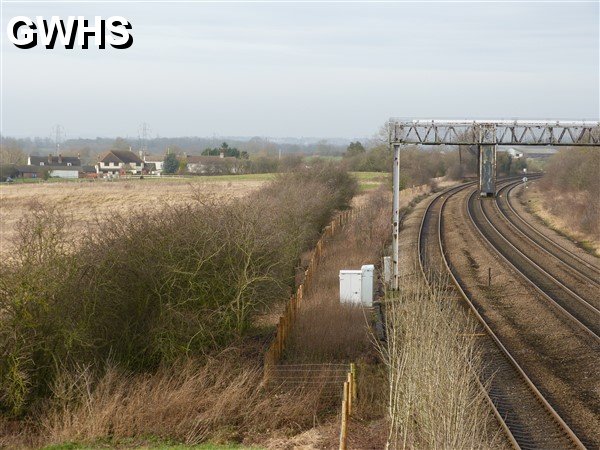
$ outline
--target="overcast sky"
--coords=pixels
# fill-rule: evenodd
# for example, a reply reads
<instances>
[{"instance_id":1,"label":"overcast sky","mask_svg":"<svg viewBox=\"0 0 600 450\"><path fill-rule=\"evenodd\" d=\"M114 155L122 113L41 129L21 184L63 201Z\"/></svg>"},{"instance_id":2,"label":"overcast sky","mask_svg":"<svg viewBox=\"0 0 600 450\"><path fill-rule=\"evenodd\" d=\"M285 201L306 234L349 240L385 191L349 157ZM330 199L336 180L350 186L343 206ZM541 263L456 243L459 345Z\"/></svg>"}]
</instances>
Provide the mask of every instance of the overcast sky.
<instances>
[{"instance_id":1,"label":"overcast sky","mask_svg":"<svg viewBox=\"0 0 600 450\"><path fill-rule=\"evenodd\" d=\"M187 3L183 4L61 3L4 3L3 12L2 133L11 136L50 136L53 125L62 124L68 137L137 136L139 123L148 122L154 136L289 136L354 137L371 136L390 116L412 118L541 118L598 119L600 115L599 66L599 3L369 3L261 3L243 4ZM126 50L75 50L17 49L7 38L7 21L14 16L122 15L132 22L133 46Z\"/></svg>"}]
</instances>

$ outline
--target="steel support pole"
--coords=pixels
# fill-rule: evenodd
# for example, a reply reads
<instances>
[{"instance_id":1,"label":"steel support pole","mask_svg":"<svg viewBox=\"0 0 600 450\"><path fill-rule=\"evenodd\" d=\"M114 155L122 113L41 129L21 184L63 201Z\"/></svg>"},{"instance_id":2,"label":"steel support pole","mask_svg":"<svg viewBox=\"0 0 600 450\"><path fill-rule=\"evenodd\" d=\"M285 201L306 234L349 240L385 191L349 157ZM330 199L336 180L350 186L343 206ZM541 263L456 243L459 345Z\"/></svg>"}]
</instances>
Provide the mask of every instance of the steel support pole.
<instances>
[{"instance_id":1,"label":"steel support pole","mask_svg":"<svg viewBox=\"0 0 600 450\"><path fill-rule=\"evenodd\" d=\"M393 226L392 253L392 284L391 288L394 290L399 290L399 226L400 216L399 212L400 206L400 145L396 144L393 144L394 159L393 172L393 211L392 222Z\"/></svg>"}]
</instances>

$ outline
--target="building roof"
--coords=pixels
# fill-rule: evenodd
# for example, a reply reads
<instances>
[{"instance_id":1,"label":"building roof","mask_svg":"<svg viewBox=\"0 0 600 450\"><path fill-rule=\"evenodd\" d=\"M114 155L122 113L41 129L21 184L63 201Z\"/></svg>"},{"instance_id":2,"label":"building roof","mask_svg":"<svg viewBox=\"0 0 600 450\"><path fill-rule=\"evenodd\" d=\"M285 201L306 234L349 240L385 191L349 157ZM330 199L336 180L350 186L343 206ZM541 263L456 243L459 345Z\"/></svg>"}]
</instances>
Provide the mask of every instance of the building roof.
<instances>
[{"instance_id":1,"label":"building roof","mask_svg":"<svg viewBox=\"0 0 600 450\"><path fill-rule=\"evenodd\" d=\"M147 154L144 156L144 160L146 163L150 163L163 162L165 157L164 155L159 155Z\"/></svg>"},{"instance_id":2,"label":"building roof","mask_svg":"<svg viewBox=\"0 0 600 450\"><path fill-rule=\"evenodd\" d=\"M22 166L18 166L17 170L22 173L41 173L45 171L53 171L57 170L68 171L81 171L83 167L74 165L72 166L68 166L60 165L62 166L50 165L46 165L42 166L36 165L26 165Z\"/></svg>"},{"instance_id":3,"label":"building roof","mask_svg":"<svg viewBox=\"0 0 600 450\"><path fill-rule=\"evenodd\" d=\"M133 152L128 150L110 150L99 157L99 161L106 163L112 162L117 163L128 163L143 164L142 159Z\"/></svg>"},{"instance_id":4,"label":"building roof","mask_svg":"<svg viewBox=\"0 0 600 450\"><path fill-rule=\"evenodd\" d=\"M234 161L238 158L232 157L226 157L222 158L219 156L204 156L188 155L186 159L188 164L204 164L217 163L221 161Z\"/></svg>"},{"instance_id":5,"label":"building roof","mask_svg":"<svg viewBox=\"0 0 600 450\"><path fill-rule=\"evenodd\" d=\"M68 156L56 156L50 155L48 156L29 156L29 160L31 164L35 166L40 166L42 162L44 166L50 165L51 166L69 166L69 164L72 166L80 166L81 164L80 158L76 157Z\"/></svg>"}]
</instances>

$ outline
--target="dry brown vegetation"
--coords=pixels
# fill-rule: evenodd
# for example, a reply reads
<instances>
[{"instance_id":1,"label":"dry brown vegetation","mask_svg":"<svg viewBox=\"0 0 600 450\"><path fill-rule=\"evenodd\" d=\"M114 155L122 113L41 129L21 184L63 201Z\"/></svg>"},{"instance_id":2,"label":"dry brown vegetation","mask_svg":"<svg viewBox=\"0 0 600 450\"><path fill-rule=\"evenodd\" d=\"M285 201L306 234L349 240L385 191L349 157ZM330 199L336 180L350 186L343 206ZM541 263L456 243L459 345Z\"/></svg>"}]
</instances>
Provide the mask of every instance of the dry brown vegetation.
<instances>
[{"instance_id":1,"label":"dry brown vegetation","mask_svg":"<svg viewBox=\"0 0 600 450\"><path fill-rule=\"evenodd\" d=\"M589 241L590 247L600 248L600 150L592 147L564 148L551 157L546 167L546 173L539 185L540 189L537 193L541 198L541 204L534 206L538 214L550 225L559 231L572 236L581 241Z\"/></svg>"},{"instance_id":2,"label":"dry brown vegetation","mask_svg":"<svg viewBox=\"0 0 600 450\"><path fill-rule=\"evenodd\" d=\"M303 304L292 332L290 345L287 351L287 359L296 362L329 362L336 361L347 362L358 361L370 353L370 312L359 307L339 304L339 270L344 269L358 269L365 264L378 264L389 240L389 219L390 193L381 189L365 197L363 208L355 214L349 223L327 243L325 252L311 287L305 295Z\"/></svg>"},{"instance_id":3,"label":"dry brown vegetation","mask_svg":"<svg viewBox=\"0 0 600 450\"><path fill-rule=\"evenodd\" d=\"M200 197L193 203L161 210L113 217L88 232L75 251L64 248L69 236L69 222L59 208L42 205L20 222L18 243L14 259L4 261L0 267L0 409L16 417L33 411L40 402L53 396L51 386L61 374L85 366L101 374L108 363L133 372L150 372L163 364L176 363L180 358L208 356L257 331L252 322L257 313L287 298L293 284L295 266L301 253L312 245L335 210L346 207L356 189L356 183L347 173L328 164L304 172L286 175L248 197L224 203Z\"/></svg>"},{"instance_id":4,"label":"dry brown vegetation","mask_svg":"<svg viewBox=\"0 0 600 450\"><path fill-rule=\"evenodd\" d=\"M266 181L237 181L233 182L209 181L138 180L113 182L99 181L90 182L88 180L80 182L30 183L8 185L4 184L0 186L0 221L2 225L0 236L0 251L5 254L11 252L11 244L15 239L19 220L27 214L29 210L37 204L56 206L68 217L74 236L81 236L89 226L118 214L128 214L144 211L155 211L168 206L178 206L195 201L198 196L213 196L221 201L245 196L264 185Z\"/></svg>"},{"instance_id":5,"label":"dry brown vegetation","mask_svg":"<svg viewBox=\"0 0 600 450\"><path fill-rule=\"evenodd\" d=\"M455 303L449 302L442 287L445 283L434 283L430 289L414 275L410 275L410 268L402 283L404 287L399 293L390 293L386 299L386 316L387 344L379 347L387 368L389 389L388 408L389 429L388 446L394 449L419 448L494 448L499 445L495 438L490 436L487 428L492 414L478 380L480 356L476 351L472 324L465 320L464 313ZM419 269L414 268L411 273L416 274Z\"/></svg>"}]
</instances>

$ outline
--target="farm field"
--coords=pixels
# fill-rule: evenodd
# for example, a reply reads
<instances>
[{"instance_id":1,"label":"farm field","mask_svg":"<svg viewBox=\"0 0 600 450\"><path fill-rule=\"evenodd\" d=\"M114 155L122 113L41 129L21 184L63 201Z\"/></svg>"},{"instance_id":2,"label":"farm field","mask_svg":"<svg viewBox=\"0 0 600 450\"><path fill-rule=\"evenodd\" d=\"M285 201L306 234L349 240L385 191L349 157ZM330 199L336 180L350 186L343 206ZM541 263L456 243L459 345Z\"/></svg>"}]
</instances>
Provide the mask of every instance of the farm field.
<instances>
[{"instance_id":1,"label":"farm field","mask_svg":"<svg viewBox=\"0 0 600 450\"><path fill-rule=\"evenodd\" d=\"M48 182L34 181L0 185L0 220L1 226L0 253L5 254L10 252L11 244L15 236L17 223L37 202L47 205L55 205L69 215L75 232L82 231L90 224L98 222L113 214L158 209L166 205L178 205L205 198L225 200L242 197L254 191L277 176L276 174L250 174L195 177L125 179L113 181L61 180L53 179ZM352 173L358 180L361 191L372 190L385 180L388 174L374 172Z\"/></svg>"},{"instance_id":2,"label":"farm field","mask_svg":"<svg viewBox=\"0 0 600 450\"><path fill-rule=\"evenodd\" d=\"M32 208L39 203L46 205L55 205L69 216L75 232L84 230L86 226L103 220L113 214L158 209L167 205L179 205L201 199L216 198L224 200L244 196L254 191L274 177L267 173L266 175L209 177L165 180L159 179L82 182L64 182L13 184L0 186L0 221L1 225L0 250L3 255L10 251L10 245L15 236L17 223Z\"/></svg>"}]
</instances>

